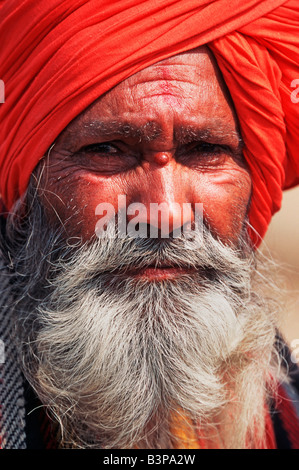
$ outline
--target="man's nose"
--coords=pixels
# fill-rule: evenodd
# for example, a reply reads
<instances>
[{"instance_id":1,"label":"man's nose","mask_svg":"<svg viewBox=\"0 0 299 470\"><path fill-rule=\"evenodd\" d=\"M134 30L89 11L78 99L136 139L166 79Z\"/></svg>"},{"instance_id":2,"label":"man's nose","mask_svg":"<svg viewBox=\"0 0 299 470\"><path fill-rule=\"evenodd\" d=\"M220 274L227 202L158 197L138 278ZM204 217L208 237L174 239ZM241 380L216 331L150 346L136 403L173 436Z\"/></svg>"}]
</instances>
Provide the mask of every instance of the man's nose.
<instances>
[{"instance_id":1,"label":"man's nose","mask_svg":"<svg viewBox=\"0 0 299 470\"><path fill-rule=\"evenodd\" d=\"M173 236L179 236L182 231L190 227L194 221L194 204L192 204L190 187L185 175L183 175L174 159L170 159L166 153L159 153L149 166L148 170L138 185L138 189L135 193L132 201L127 209L127 219L130 226L137 224L147 226L147 230L148 236L155 238Z\"/></svg>"}]
</instances>

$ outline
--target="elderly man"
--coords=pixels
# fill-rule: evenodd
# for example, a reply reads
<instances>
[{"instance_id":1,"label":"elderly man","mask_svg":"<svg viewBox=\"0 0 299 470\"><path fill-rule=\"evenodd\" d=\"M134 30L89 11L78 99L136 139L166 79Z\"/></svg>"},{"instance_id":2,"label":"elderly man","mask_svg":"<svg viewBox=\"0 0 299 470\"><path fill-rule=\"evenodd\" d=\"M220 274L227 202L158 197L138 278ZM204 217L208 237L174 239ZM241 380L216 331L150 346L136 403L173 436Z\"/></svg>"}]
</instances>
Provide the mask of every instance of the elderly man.
<instances>
[{"instance_id":1,"label":"elderly man","mask_svg":"<svg viewBox=\"0 0 299 470\"><path fill-rule=\"evenodd\" d=\"M299 108L291 101L291 81L297 77L299 9L295 0L233 1L228 8L224 1L123 0L115 2L88 0L50 0L44 3L27 0L2 1L0 74L5 84L5 103L1 105L0 176L2 203L1 338L5 347L5 360L2 365L1 432L2 448L74 447L79 448L299 448L298 397L296 390L296 366L291 367L279 331L280 312L268 274L256 253L273 213L279 209L282 190L299 182L298 136Z\"/></svg>"}]
</instances>

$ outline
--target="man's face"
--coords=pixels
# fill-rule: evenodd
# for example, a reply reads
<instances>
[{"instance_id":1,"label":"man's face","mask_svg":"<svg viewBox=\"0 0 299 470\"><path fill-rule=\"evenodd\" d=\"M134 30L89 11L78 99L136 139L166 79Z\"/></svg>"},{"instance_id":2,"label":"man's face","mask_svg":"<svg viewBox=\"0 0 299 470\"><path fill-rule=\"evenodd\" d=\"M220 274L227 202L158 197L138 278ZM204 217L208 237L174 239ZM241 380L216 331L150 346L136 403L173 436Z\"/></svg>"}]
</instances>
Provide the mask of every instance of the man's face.
<instances>
[{"instance_id":1,"label":"man's face","mask_svg":"<svg viewBox=\"0 0 299 470\"><path fill-rule=\"evenodd\" d=\"M257 421L263 420L264 400L264 379L275 335L272 318L253 285L254 257L244 232L252 182L243 160L236 118L220 74L208 49L202 48L161 62L129 78L102 97L70 124L58 138L38 176L37 195L35 179L31 180L25 202L28 212L18 231L18 224L6 232L10 237L9 257L15 268L14 288L20 298L15 316L24 374L42 401L58 419L66 436L76 445L108 447L132 447L165 448L176 445L177 439L171 428L176 416L186 415L197 433L197 421L207 428L224 419L217 431L225 445L243 445L252 431L254 441ZM151 219L150 203L165 203L169 210L170 232L187 222L194 226L196 204L202 204L204 220L202 236L194 229L194 237L173 237L165 240L131 237L95 237L96 207L101 203L113 204L117 215L119 195L125 195L128 208L134 203L142 204L146 209L140 224L161 228L161 218ZM192 207L189 221L182 217L184 203ZM243 424L236 434L229 432L233 415L235 425Z\"/></svg>"},{"instance_id":2,"label":"man's face","mask_svg":"<svg viewBox=\"0 0 299 470\"><path fill-rule=\"evenodd\" d=\"M66 225L67 233L73 236L82 236L85 241L94 235L96 222L95 209L102 202L113 204L116 214L118 209L118 195L126 195L126 204L141 203L148 209L143 222L159 225L159 221L149 220L149 204L154 203L166 203L168 207L170 230L182 226L182 211L178 210L185 203L191 204L193 209L189 222L194 221L194 203L202 203L204 218L213 234L219 236L222 241L236 243L242 229L251 191L251 180L242 158L242 151L236 117L223 81L212 56L207 48L203 47L195 51L179 55L163 61L144 70L127 79L99 99L68 126L58 138L50 154L47 175L45 204L52 218L58 216Z\"/></svg>"}]
</instances>

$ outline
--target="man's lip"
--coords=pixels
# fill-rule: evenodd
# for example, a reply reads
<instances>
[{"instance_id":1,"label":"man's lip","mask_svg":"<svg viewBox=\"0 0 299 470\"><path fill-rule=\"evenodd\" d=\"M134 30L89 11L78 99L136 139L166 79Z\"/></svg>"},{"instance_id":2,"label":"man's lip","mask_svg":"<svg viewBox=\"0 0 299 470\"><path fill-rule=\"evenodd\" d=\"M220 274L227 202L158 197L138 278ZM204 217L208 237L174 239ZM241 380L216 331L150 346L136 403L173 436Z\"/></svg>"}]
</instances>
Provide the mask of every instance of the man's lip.
<instances>
[{"instance_id":1,"label":"man's lip","mask_svg":"<svg viewBox=\"0 0 299 470\"><path fill-rule=\"evenodd\" d=\"M174 279L183 275L187 275L195 272L196 269L185 266L181 266L159 265L155 266L151 265L141 268L132 269L126 272L126 275L139 279L153 280L154 281L170 279Z\"/></svg>"}]
</instances>

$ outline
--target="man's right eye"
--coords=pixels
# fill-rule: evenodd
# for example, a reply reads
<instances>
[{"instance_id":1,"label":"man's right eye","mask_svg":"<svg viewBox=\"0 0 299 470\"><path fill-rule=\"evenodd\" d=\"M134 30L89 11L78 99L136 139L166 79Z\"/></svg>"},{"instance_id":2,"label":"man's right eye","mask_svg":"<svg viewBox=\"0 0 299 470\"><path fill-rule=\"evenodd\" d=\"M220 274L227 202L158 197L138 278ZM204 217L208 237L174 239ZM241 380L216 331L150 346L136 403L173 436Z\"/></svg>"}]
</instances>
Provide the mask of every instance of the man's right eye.
<instances>
[{"instance_id":1,"label":"man's right eye","mask_svg":"<svg viewBox=\"0 0 299 470\"><path fill-rule=\"evenodd\" d=\"M92 144L84 147L80 149L80 152L89 153L96 153L108 155L108 154L111 155L115 154L119 152L119 150L114 144L108 143L95 143L97 144Z\"/></svg>"},{"instance_id":2,"label":"man's right eye","mask_svg":"<svg viewBox=\"0 0 299 470\"><path fill-rule=\"evenodd\" d=\"M138 164L138 157L126 146L121 143L107 142L95 143L81 147L74 155L80 165L81 166L90 170L110 174L118 173L127 171Z\"/></svg>"}]
</instances>

